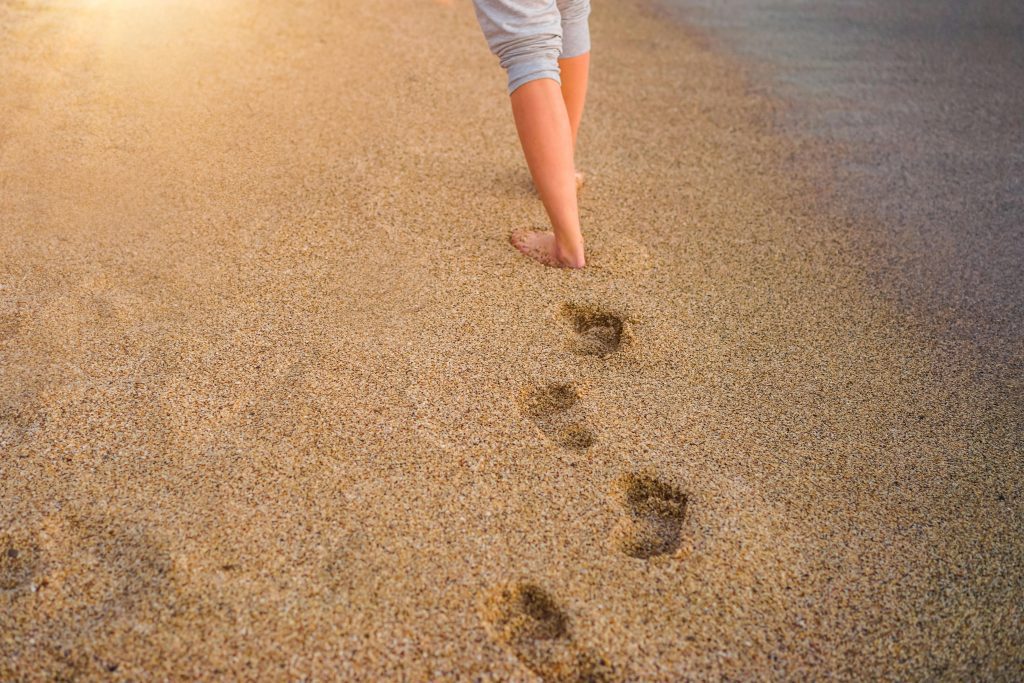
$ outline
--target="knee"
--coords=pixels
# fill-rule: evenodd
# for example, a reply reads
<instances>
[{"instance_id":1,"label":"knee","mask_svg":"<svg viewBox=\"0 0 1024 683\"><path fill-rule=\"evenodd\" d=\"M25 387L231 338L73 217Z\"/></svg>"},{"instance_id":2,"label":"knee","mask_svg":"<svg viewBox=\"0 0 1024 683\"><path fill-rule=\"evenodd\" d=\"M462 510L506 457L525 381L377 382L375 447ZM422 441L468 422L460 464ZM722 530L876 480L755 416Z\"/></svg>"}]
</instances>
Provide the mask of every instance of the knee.
<instances>
[{"instance_id":1,"label":"knee","mask_svg":"<svg viewBox=\"0 0 1024 683\"><path fill-rule=\"evenodd\" d=\"M559 80L558 61L562 46L560 16L555 0L534 0L530 3L516 3L505 0L473 0L477 17L489 47L507 73L510 93L527 82L540 78Z\"/></svg>"}]
</instances>

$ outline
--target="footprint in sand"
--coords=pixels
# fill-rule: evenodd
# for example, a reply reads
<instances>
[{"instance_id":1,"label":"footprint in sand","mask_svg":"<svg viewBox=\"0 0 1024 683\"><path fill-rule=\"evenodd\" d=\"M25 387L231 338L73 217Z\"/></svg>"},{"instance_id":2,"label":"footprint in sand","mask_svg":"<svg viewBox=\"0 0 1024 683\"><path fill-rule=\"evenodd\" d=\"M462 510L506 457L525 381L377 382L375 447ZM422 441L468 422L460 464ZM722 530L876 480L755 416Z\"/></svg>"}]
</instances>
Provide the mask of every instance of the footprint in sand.
<instances>
[{"instance_id":1,"label":"footprint in sand","mask_svg":"<svg viewBox=\"0 0 1024 683\"><path fill-rule=\"evenodd\" d=\"M676 551L681 545L682 528L687 504L687 496L676 488L651 476L642 474L628 474L617 481L616 491L627 515L616 527L612 534L612 541L616 548L628 556L640 559L647 559Z\"/></svg>"},{"instance_id":2,"label":"footprint in sand","mask_svg":"<svg viewBox=\"0 0 1024 683\"><path fill-rule=\"evenodd\" d=\"M482 595L479 608L488 633L495 641L507 648L528 668L544 680L550 682L578 683L610 681L615 679L613 668L599 655L579 648L573 642L568 618L549 594L536 584L521 581L499 585Z\"/></svg>"},{"instance_id":3,"label":"footprint in sand","mask_svg":"<svg viewBox=\"0 0 1024 683\"><path fill-rule=\"evenodd\" d=\"M551 441L564 448L582 451L588 448L594 443L595 437L583 419L580 403L580 395L575 386L569 383L551 383L539 385L531 385L524 389L520 402L523 411Z\"/></svg>"},{"instance_id":4,"label":"footprint in sand","mask_svg":"<svg viewBox=\"0 0 1024 683\"><path fill-rule=\"evenodd\" d=\"M569 344L574 352L581 355L590 355L604 358L616 352L631 339L631 331L628 323L623 317L593 306L568 303L562 307L561 314L571 325L576 334Z\"/></svg>"},{"instance_id":5,"label":"footprint in sand","mask_svg":"<svg viewBox=\"0 0 1024 683\"><path fill-rule=\"evenodd\" d=\"M144 527L126 519L89 511L73 510L49 519L47 535L51 555L61 558L58 570L52 577L55 591L78 597L67 608L73 612L97 611L127 617L134 612L168 604L175 590L174 563L163 542Z\"/></svg>"},{"instance_id":6,"label":"footprint in sand","mask_svg":"<svg viewBox=\"0 0 1024 683\"><path fill-rule=\"evenodd\" d=\"M14 531L0 532L0 591L13 591L31 586L39 571L40 559L40 550L30 534Z\"/></svg>"}]
</instances>

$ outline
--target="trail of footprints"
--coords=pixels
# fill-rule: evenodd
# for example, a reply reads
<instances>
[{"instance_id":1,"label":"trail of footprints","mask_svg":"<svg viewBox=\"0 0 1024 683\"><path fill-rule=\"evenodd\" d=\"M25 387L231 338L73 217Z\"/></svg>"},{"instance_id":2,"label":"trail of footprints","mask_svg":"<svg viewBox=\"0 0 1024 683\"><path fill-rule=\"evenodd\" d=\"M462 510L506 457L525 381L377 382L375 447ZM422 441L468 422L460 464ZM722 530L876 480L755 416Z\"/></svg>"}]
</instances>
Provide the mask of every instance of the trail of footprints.
<instances>
[{"instance_id":1,"label":"trail of footprints","mask_svg":"<svg viewBox=\"0 0 1024 683\"><path fill-rule=\"evenodd\" d=\"M508 649L529 669L546 681L584 683L617 680L615 670L598 653L580 648L573 642L569 620L554 598L541 587L528 581L500 584L481 596L479 609L489 634L497 642ZM628 557L643 560L673 553L680 549L687 504L686 493L648 473L630 473L619 478L613 485L615 497L623 512L610 537L610 545ZM545 437L558 447L581 452L591 447L597 438L587 422L580 392L574 384L565 381L527 385L522 391L519 400L521 412L531 420ZM569 340L569 349L577 354L607 358L633 339L627 320L619 315L590 306L566 304L560 312L575 333Z\"/></svg>"},{"instance_id":2,"label":"trail of footprints","mask_svg":"<svg viewBox=\"0 0 1024 683\"><path fill-rule=\"evenodd\" d=\"M594 442L594 435L582 414L581 397L577 388L570 383L555 383L525 386L520 399L520 408L550 441L564 448L580 451L587 450ZM570 342L570 349L579 355L589 355L604 358L617 351L631 337L625 322L620 316L593 307L567 303L562 309L561 314L570 324L575 333Z\"/></svg>"}]
</instances>

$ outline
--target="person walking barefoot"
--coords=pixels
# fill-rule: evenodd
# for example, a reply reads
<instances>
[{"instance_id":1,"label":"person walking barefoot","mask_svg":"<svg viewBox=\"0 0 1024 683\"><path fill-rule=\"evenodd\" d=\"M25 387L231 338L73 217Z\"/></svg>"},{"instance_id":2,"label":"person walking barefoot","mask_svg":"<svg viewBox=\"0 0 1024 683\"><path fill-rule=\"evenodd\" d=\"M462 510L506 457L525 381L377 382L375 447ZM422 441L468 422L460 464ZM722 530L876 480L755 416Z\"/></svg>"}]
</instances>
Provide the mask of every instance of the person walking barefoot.
<instances>
[{"instance_id":1,"label":"person walking barefoot","mask_svg":"<svg viewBox=\"0 0 1024 683\"><path fill-rule=\"evenodd\" d=\"M556 267L581 268L585 266L584 242L580 227L577 194L584 178L576 172L574 163L575 145L586 96L590 59L589 0L474 0L474 9L488 45L506 71L513 117L527 164L552 226L552 231L519 230L510 235L510 242L521 252L545 265Z\"/></svg>"}]
</instances>

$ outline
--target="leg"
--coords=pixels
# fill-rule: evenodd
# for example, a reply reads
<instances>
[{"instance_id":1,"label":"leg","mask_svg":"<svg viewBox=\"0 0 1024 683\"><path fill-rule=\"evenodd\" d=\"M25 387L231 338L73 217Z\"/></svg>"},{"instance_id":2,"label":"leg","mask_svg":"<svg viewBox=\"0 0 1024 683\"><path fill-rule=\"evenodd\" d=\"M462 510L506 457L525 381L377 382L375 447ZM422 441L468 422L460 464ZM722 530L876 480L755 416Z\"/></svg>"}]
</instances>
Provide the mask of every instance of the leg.
<instances>
[{"instance_id":1,"label":"leg","mask_svg":"<svg viewBox=\"0 0 1024 683\"><path fill-rule=\"evenodd\" d=\"M562 50L559 62L563 95L571 125L574 151L586 97L588 82L590 55L590 41L589 28L590 0L557 0L561 23L562 35Z\"/></svg>"},{"instance_id":2,"label":"leg","mask_svg":"<svg viewBox=\"0 0 1024 683\"><path fill-rule=\"evenodd\" d=\"M579 127L585 104L588 82L590 52L578 56L560 59L559 64L561 76L561 91L571 126L573 146L575 150Z\"/></svg>"},{"instance_id":3,"label":"leg","mask_svg":"<svg viewBox=\"0 0 1024 683\"><path fill-rule=\"evenodd\" d=\"M512 243L526 254L548 265L578 268L585 266L583 241L578 214L571 127L558 83L550 79L538 79L524 84L511 94L513 113L526 160L552 225L554 233L522 232L513 236Z\"/></svg>"},{"instance_id":4,"label":"leg","mask_svg":"<svg viewBox=\"0 0 1024 683\"><path fill-rule=\"evenodd\" d=\"M584 265L583 242L580 229L574 179L572 131L560 87L558 57L561 51L561 18L554 0L473 0L476 14L491 49L508 73L508 86L515 122L526 160L552 225L553 232L524 231L513 234L511 241L522 252L547 265L578 268Z\"/></svg>"},{"instance_id":5,"label":"leg","mask_svg":"<svg viewBox=\"0 0 1024 683\"><path fill-rule=\"evenodd\" d=\"M585 103L588 79L590 52L575 57L559 59L559 63L561 75L561 89L571 127L574 159L579 127ZM574 171L574 175L577 192L581 190L586 181L583 172Z\"/></svg>"}]
</instances>

